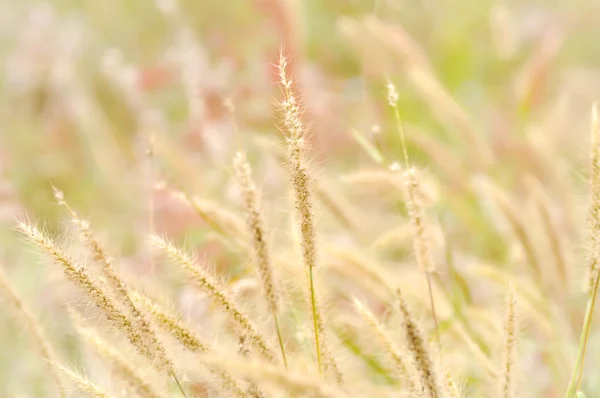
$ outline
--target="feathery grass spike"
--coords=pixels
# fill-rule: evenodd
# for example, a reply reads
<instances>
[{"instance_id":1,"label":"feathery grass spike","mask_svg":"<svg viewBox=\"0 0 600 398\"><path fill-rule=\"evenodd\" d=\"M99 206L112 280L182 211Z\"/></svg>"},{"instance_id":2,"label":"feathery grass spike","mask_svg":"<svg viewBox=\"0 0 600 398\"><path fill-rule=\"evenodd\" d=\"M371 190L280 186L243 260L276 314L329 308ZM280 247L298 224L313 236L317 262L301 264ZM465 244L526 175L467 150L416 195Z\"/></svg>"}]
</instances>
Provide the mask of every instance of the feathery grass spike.
<instances>
[{"instance_id":1,"label":"feathery grass spike","mask_svg":"<svg viewBox=\"0 0 600 398\"><path fill-rule=\"evenodd\" d=\"M420 182L417 176L415 167L410 167L405 174L406 204L412 227L414 247L417 262L422 272L427 273L435 272L435 264L430 250L429 239L426 228L423 205L420 199L421 195Z\"/></svg>"},{"instance_id":2,"label":"feathery grass spike","mask_svg":"<svg viewBox=\"0 0 600 398\"><path fill-rule=\"evenodd\" d=\"M300 105L292 89L292 80L287 77L287 60L282 51L279 60L279 70L280 84L284 92L284 98L281 104L281 109L284 119L284 123L287 135L288 153L288 159L296 202L296 208L300 222L302 254L305 266L308 267L310 296L313 320L313 328L319 373L323 375L322 347L320 334L322 327L316 300L314 277L313 269L316 264L316 238L314 218L312 204L311 180L305 162L304 158L306 128L302 120Z\"/></svg>"},{"instance_id":3,"label":"feathery grass spike","mask_svg":"<svg viewBox=\"0 0 600 398\"><path fill-rule=\"evenodd\" d=\"M598 105L594 104L592 108L591 123L591 145L590 149L589 184L590 195L589 212L590 235L591 241L588 275L586 281L585 291L592 296L595 281L600 268L600 256L597 249L600 248L600 150L600 118L598 112Z\"/></svg>"},{"instance_id":4,"label":"feathery grass spike","mask_svg":"<svg viewBox=\"0 0 600 398\"><path fill-rule=\"evenodd\" d=\"M129 290L122 278L118 276L112 265L111 260L100 242L93 234L88 222L80 219L76 212L71 208L64 198L64 194L56 188L53 188L55 197L59 204L69 212L73 222L78 228L83 241L93 253L94 259L100 266L102 272L112 290L115 297L127 313L131 322L137 330L142 340L141 344L153 352L150 354L165 367L168 373L172 375L178 385L181 385L175 373L172 361L167 355L165 348L156 335L145 316L138 310L129 297Z\"/></svg>"},{"instance_id":5,"label":"feathery grass spike","mask_svg":"<svg viewBox=\"0 0 600 398\"><path fill-rule=\"evenodd\" d=\"M147 297L137 292L132 292L131 297L135 304L139 306L152 315L158 325L183 345L188 351L205 353L211 351L209 344L204 342L188 324L172 315L173 311L159 305ZM226 389L235 395L235 397L242 398L246 397L247 395L233 378L225 371L218 369L209 369L214 375L220 379Z\"/></svg>"},{"instance_id":6,"label":"feathery grass spike","mask_svg":"<svg viewBox=\"0 0 600 398\"><path fill-rule=\"evenodd\" d=\"M102 388L89 380L88 378L66 367L56 363L52 363L59 371L67 376L77 387L81 392L85 392L89 396L99 398L116 398L110 394Z\"/></svg>"},{"instance_id":7,"label":"feathery grass spike","mask_svg":"<svg viewBox=\"0 0 600 398\"><path fill-rule=\"evenodd\" d=\"M148 398L161 398L160 394L156 393L154 387L146 381L144 375L140 374L139 370L120 352L99 336L94 329L81 325L77 325L77 332L89 342L93 347L114 369L114 375L126 382L129 390L138 396Z\"/></svg>"},{"instance_id":8,"label":"feathery grass spike","mask_svg":"<svg viewBox=\"0 0 600 398\"><path fill-rule=\"evenodd\" d=\"M231 316L238 324L243 333L247 334L252 343L263 357L270 362L275 362L274 354L262 335L251 320L217 282L209 275L185 253L177 248L169 242L157 236L153 235L150 239L153 244L160 249L167 255L184 268L185 271L193 278L194 282L208 294L216 303L220 305L224 312Z\"/></svg>"},{"instance_id":9,"label":"feathery grass spike","mask_svg":"<svg viewBox=\"0 0 600 398\"><path fill-rule=\"evenodd\" d=\"M354 305L361 317L367 322L369 326L382 343L387 353L391 358L395 366L401 380L406 381L414 390L414 385L412 385L412 381L408 373L405 362L399 349L381 322L377 320L374 314L365 307L361 302L354 298Z\"/></svg>"},{"instance_id":10,"label":"feathery grass spike","mask_svg":"<svg viewBox=\"0 0 600 398\"><path fill-rule=\"evenodd\" d=\"M252 173L250 165L247 160L245 154L238 152L235 157L234 162L234 167L239 185L241 190L247 218L247 225L249 233L252 238L252 244L254 260L259 272L261 278L263 290L269 310L273 318L283 361L286 368L288 366L283 339L280 328L278 316L279 308L279 299L276 287L273 278L273 274L269 250L266 239L267 239L262 215L259 209L257 189L252 179Z\"/></svg>"},{"instance_id":11,"label":"feathery grass spike","mask_svg":"<svg viewBox=\"0 0 600 398\"><path fill-rule=\"evenodd\" d=\"M144 357L159 371L166 371L172 376L180 388L182 395L186 395L173 371L172 364L161 357L156 356L156 347L148 346L146 341L132 322L123 312L120 307L108 293L104 290L104 286L90 275L84 268L77 266L73 260L69 257L49 238L31 224L22 221L17 224L18 229L34 243L54 258L55 262L61 267L64 273L70 281L84 290L88 297L105 315L114 325L124 333L130 342L138 351Z\"/></svg>"},{"instance_id":12,"label":"feathery grass spike","mask_svg":"<svg viewBox=\"0 0 600 398\"><path fill-rule=\"evenodd\" d=\"M436 373L434 363L428 350L427 343L423 337L421 332L412 315L401 293L399 288L397 294L399 309L402 316L402 323L408 347L412 354L414 362L420 378L422 392L426 397L433 398L442 397L442 392L439 386L439 382Z\"/></svg>"},{"instance_id":13,"label":"feathery grass spike","mask_svg":"<svg viewBox=\"0 0 600 398\"><path fill-rule=\"evenodd\" d=\"M439 325L437 317L433 290L431 272L434 272L434 263L430 253L429 246L424 235L423 216L423 208L419 201L419 182L416 177L415 170L410 164L400 112L397 104L399 96L393 83L388 82L388 104L393 108L396 122L396 126L401 138L401 143L404 159L404 167L407 169L405 177L405 186L406 204L413 227L413 236L415 251L420 268L424 272L427 284L432 317L434 322L438 348L441 350L439 334ZM401 169L396 162L390 166L391 171L398 171Z\"/></svg>"}]
</instances>

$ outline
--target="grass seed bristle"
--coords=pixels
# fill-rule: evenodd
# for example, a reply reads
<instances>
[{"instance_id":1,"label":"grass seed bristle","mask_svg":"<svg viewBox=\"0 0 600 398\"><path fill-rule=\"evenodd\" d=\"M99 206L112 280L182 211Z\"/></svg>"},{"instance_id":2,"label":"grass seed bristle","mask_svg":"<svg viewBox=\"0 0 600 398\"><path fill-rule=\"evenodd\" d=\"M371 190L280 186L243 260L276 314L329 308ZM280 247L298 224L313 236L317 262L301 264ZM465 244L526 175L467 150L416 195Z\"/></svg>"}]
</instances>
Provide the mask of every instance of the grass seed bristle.
<instances>
[{"instance_id":1,"label":"grass seed bristle","mask_svg":"<svg viewBox=\"0 0 600 398\"><path fill-rule=\"evenodd\" d=\"M184 268L198 286L210 296L216 303L220 305L224 312L232 317L244 333L248 335L254 347L256 347L261 356L270 362L275 362L275 358L272 350L267 344L265 339L250 319L218 283L186 254L167 241L157 236L151 236L152 243Z\"/></svg>"},{"instance_id":2,"label":"grass seed bristle","mask_svg":"<svg viewBox=\"0 0 600 398\"><path fill-rule=\"evenodd\" d=\"M414 362L420 378L422 392L426 397L433 398L442 397L442 393L436 373L434 363L427 347L427 343L424 339L421 332L412 315L399 289L398 288L397 293L399 311L402 316L402 324L409 350L412 354Z\"/></svg>"}]
</instances>

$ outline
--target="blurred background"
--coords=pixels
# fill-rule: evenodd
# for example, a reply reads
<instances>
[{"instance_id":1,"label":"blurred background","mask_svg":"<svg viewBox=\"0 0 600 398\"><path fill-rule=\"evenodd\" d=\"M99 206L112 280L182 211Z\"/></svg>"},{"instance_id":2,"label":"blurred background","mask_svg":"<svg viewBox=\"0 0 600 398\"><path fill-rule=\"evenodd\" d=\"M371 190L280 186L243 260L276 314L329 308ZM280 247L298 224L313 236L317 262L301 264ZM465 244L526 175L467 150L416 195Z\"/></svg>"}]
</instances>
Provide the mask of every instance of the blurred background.
<instances>
[{"instance_id":1,"label":"blurred background","mask_svg":"<svg viewBox=\"0 0 600 398\"><path fill-rule=\"evenodd\" d=\"M13 230L15 217L25 214L68 243L68 217L53 199L52 186L61 189L74 209L90 220L93 228L130 270L143 277L157 270L143 238L148 230L169 236L203 254L234 281L245 277L240 254L213 236L215 228L173 192L186 191L243 217L230 162L238 149L247 150L263 195L274 241L285 240L292 206L287 198L281 127L276 102L281 99L276 64L283 48L311 131L312 165L329 197L329 214L320 218L327 243L368 246L378 235L405 219L393 196L370 177L356 173L383 170L394 161L401 161L400 138L393 108L389 107L387 84L392 81L398 93L398 108L412 161L436 179L434 212L454 252L505 265L522 257L475 187L479 177L493 180L519 210L526 210L530 177L550 200L552 216L569 246L577 248L585 234L584 205L590 108L600 91L600 54L598 50L600 3L595 1L463 0L222 0L18 1L0 1L0 259L13 280L51 329L57 322L50 314L59 301L50 275ZM0 344L0 392L11 393L8 366L27 341L0 311L0 341L17 341L9 347ZM387 249L382 258L398 258L397 248ZM23 361L16 370L29 375L29 363ZM575 276L564 283L578 287L582 277Z\"/></svg>"}]
</instances>

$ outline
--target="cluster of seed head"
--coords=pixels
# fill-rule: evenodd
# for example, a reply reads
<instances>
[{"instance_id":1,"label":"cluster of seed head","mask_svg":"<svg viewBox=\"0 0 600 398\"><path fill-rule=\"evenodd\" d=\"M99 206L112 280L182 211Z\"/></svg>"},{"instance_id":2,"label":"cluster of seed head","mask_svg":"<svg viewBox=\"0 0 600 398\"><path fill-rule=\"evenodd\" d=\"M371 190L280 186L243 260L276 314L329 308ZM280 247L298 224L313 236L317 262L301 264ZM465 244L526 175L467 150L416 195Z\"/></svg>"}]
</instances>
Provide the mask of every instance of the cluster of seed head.
<instances>
[{"instance_id":1,"label":"cluster of seed head","mask_svg":"<svg viewBox=\"0 0 600 398\"><path fill-rule=\"evenodd\" d=\"M83 268L76 267L74 262L65 254L47 237L34 226L21 221L17 227L30 239L41 248L53 257L56 263L62 267L63 271L69 280L83 289L91 300L105 315L108 320L114 323L116 327L124 332L128 339L141 355L148 359L158 370L165 370L172 371L172 365L165 356L157 357L156 352L156 347L149 347L145 342L138 330L128 317L122 311L119 306Z\"/></svg>"},{"instance_id":2,"label":"cluster of seed head","mask_svg":"<svg viewBox=\"0 0 600 398\"><path fill-rule=\"evenodd\" d=\"M184 268L186 272L190 275L200 288L204 290L216 303L220 305L224 312L230 315L238 325L240 330L248 336L251 342L258 350L262 357L271 362L275 362L273 352L248 316L239 307L217 282L192 260L188 255L160 237L152 236L152 243Z\"/></svg>"},{"instance_id":3,"label":"cluster of seed head","mask_svg":"<svg viewBox=\"0 0 600 398\"><path fill-rule=\"evenodd\" d=\"M73 222L79 229L82 240L89 247L92 252L94 261L100 265L101 272L106 278L116 298L122 306L124 311L130 316L130 320L137 330L142 341L141 345L152 351L152 355L158 363L163 364L167 371L172 372L173 368L172 362L167 356L166 351L163 345L158 339L154 331L145 317L135 306L129 296L128 288L123 280L119 277L114 269L110 258L102 245L93 234L87 221L81 220L64 199L63 193L55 188L54 193L59 205L63 206L70 214Z\"/></svg>"}]
</instances>

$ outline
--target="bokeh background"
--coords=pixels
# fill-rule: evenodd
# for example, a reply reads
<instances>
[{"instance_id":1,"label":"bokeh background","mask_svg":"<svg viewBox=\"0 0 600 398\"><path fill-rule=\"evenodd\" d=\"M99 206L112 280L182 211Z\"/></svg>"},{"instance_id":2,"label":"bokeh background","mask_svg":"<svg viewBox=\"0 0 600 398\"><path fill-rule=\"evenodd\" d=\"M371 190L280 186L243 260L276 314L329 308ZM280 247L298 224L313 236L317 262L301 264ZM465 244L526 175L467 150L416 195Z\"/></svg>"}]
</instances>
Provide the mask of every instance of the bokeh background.
<instances>
[{"instance_id":1,"label":"bokeh background","mask_svg":"<svg viewBox=\"0 0 600 398\"><path fill-rule=\"evenodd\" d=\"M367 141L384 155L383 166L401 158L400 141L393 109L388 105L386 84L393 81L399 96L398 106L412 161L438 180L434 212L454 252L506 267L524 257L476 189L480 178L492 179L524 214L529 216L528 182L533 177L550 202L553 217L574 259L569 268L575 270L585 231L584 207L590 108L600 91L600 54L598 50L600 3L592 0L551 1L387 0L184 0L56 1L1 0L0 13L0 256L3 266L50 329L60 328L60 302L53 276L14 231L14 218L25 213L68 242L68 217L53 199L52 186L61 189L72 206L87 219L129 270L142 278L158 271L143 238L148 229L169 236L204 255L233 282L246 277L241 255L228 247L209 224L172 192L183 189L238 215L242 213L230 166L234 153L241 148L248 152L265 201L274 241L287 240L290 210L281 158L282 136L276 103L281 97L276 66L282 48L287 56L311 131L312 163L320 181L336 202L320 220L328 243L361 242L368 246L384 231L405 218L393 195L357 171L386 170L361 142ZM28 380L39 362L13 359L33 356L18 326L3 309L0 313L0 396L18 391L15 380ZM583 274L572 273L571 279L551 282L567 290L578 289ZM391 260L402 255L388 247L381 256ZM544 233L544 225L538 225L531 236ZM353 216L336 213L340 208Z\"/></svg>"}]
</instances>

